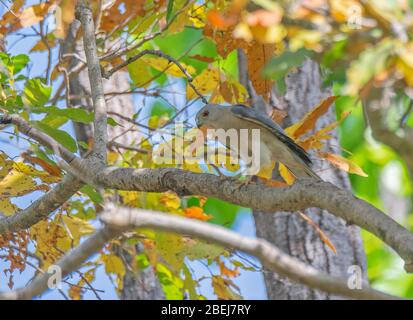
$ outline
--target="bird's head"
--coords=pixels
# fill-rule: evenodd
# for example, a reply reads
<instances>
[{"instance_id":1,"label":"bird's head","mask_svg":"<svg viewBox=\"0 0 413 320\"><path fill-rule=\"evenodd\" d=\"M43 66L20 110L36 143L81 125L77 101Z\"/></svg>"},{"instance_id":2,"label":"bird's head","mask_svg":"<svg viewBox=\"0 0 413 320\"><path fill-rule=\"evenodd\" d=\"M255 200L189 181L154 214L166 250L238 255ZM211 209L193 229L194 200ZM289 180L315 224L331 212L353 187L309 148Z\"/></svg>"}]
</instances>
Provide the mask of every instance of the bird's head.
<instances>
[{"instance_id":1,"label":"bird's head","mask_svg":"<svg viewBox=\"0 0 413 320\"><path fill-rule=\"evenodd\" d=\"M221 112L220 111L225 107L217 104L208 104L201 108L197 113L195 118L196 124L198 128L206 127L210 128L214 128L214 123L216 123L219 118Z\"/></svg>"}]
</instances>

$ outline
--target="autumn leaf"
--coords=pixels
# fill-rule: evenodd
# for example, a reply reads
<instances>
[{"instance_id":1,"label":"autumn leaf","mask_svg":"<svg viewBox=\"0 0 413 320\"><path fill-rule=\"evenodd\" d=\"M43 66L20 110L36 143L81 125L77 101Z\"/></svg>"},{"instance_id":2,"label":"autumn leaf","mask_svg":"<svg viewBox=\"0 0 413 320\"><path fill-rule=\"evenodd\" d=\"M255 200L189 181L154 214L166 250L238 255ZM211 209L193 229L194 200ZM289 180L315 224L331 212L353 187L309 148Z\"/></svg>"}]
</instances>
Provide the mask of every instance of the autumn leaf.
<instances>
[{"instance_id":1,"label":"autumn leaf","mask_svg":"<svg viewBox=\"0 0 413 320\"><path fill-rule=\"evenodd\" d=\"M305 215L302 211L298 211L299 214L301 218L305 220L310 226L312 226L319 236L322 241L323 241L336 255L337 251L335 247L328 237L321 229L309 216Z\"/></svg>"},{"instance_id":2,"label":"autumn leaf","mask_svg":"<svg viewBox=\"0 0 413 320\"><path fill-rule=\"evenodd\" d=\"M9 216L15 213L15 212L20 209L7 198L3 199L0 199L0 218L2 213L3 214L7 216Z\"/></svg>"},{"instance_id":3,"label":"autumn leaf","mask_svg":"<svg viewBox=\"0 0 413 320\"><path fill-rule=\"evenodd\" d=\"M233 291L235 290L239 291L239 289L231 280L222 278L223 277L217 276L212 276L212 286L214 290L214 293L217 295L218 299L227 300L239 300L243 298L237 293Z\"/></svg>"},{"instance_id":4,"label":"autumn leaf","mask_svg":"<svg viewBox=\"0 0 413 320\"><path fill-rule=\"evenodd\" d=\"M279 164L279 171L281 176L288 185L292 185L294 183L295 179L294 175L291 172L284 164L280 163Z\"/></svg>"},{"instance_id":5,"label":"autumn leaf","mask_svg":"<svg viewBox=\"0 0 413 320\"><path fill-rule=\"evenodd\" d=\"M116 275L118 288L121 289L123 284L122 282L125 275L126 271L124 264L120 257L116 256L117 255L110 253L112 254L105 254L101 255L100 259L104 264L105 268L105 272L108 274L114 274Z\"/></svg>"},{"instance_id":6,"label":"autumn leaf","mask_svg":"<svg viewBox=\"0 0 413 320\"><path fill-rule=\"evenodd\" d=\"M35 181L30 177L20 172L13 170L0 182L0 197L8 197L21 196L34 191L37 185Z\"/></svg>"},{"instance_id":7,"label":"autumn leaf","mask_svg":"<svg viewBox=\"0 0 413 320\"><path fill-rule=\"evenodd\" d=\"M350 160L339 155L335 154L328 153L322 152L318 152L318 155L326 159L336 167L349 173L351 173L366 177L368 176L359 166Z\"/></svg>"},{"instance_id":8,"label":"autumn leaf","mask_svg":"<svg viewBox=\"0 0 413 320\"><path fill-rule=\"evenodd\" d=\"M160 57L142 57L141 59L147 64L157 70L173 76L176 77L186 77L186 76L180 68L175 64L170 62L164 58ZM191 66L187 65L183 63L179 63L187 73L191 75L195 74L196 70Z\"/></svg>"},{"instance_id":9,"label":"autumn leaf","mask_svg":"<svg viewBox=\"0 0 413 320\"><path fill-rule=\"evenodd\" d=\"M216 28L220 30L225 30L234 25L237 21L237 17L233 15L226 15L222 13L215 9L212 9L207 12L207 20Z\"/></svg>"},{"instance_id":10,"label":"autumn leaf","mask_svg":"<svg viewBox=\"0 0 413 320\"><path fill-rule=\"evenodd\" d=\"M332 135L329 133L333 130L341 123L345 120L350 113L348 112L343 112L339 120L333 122L319 130L313 134L307 137L303 140L297 141L298 144L306 150L313 149L321 149L324 145L324 144L323 140L327 140L332 138Z\"/></svg>"},{"instance_id":11,"label":"autumn leaf","mask_svg":"<svg viewBox=\"0 0 413 320\"><path fill-rule=\"evenodd\" d=\"M28 27L33 25L43 20L46 16L49 9L51 5L50 3L40 3L42 4L37 4L26 8L22 11L19 17L20 24L24 27Z\"/></svg>"},{"instance_id":12,"label":"autumn leaf","mask_svg":"<svg viewBox=\"0 0 413 320\"><path fill-rule=\"evenodd\" d=\"M22 154L22 157L27 161L33 164L37 164L38 165L42 168L50 175L57 177L61 177L61 169L57 166L37 157L33 157L26 154Z\"/></svg>"},{"instance_id":13,"label":"autumn leaf","mask_svg":"<svg viewBox=\"0 0 413 320\"><path fill-rule=\"evenodd\" d=\"M229 278L233 278L239 276L240 274L240 272L237 266L234 270L233 268L232 270L226 267L225 263L218 258L218 263L221 275Z\"/></svg>"},{"instance_id":14,"label":"autumn leaf","mask_svg":"<svg viewBox=\"0 0 413 320\"><path fill-rule=\"evenodd\" d=\"M160 197L160 202L169 210L174 210L178 209L181 205L181 200L177 194L172 192L165 192L167 193L163 193Z\"/></svg>"},{"instance_id":15,"label":"autumn leaf","mask_svg":"<svg viewBox=\"0 0 413 320\"><path fill-rule=\"evenodd\" d=\"M203 94L206 94L211 92L218 87L220 80L220 73L218 69L212 68L208 68L203 70L200 74L193 79L192 83L199 92ZM194 99L198 97L195 91L189 86L187 86L187 91L186 96L188 100Z\"/></svg>"},{"instance_id":16,"label":"autumn leaf","mask_svg":"<svg viewBox=\"0 0 413 320\"><path fill-rule=\"evenodd\" d=\"M207 221L211 219L212 217L212 216L205 213L202 208L193 206L195 207L185 208L184 211L184 215L189 218L195 219L203 221Z\"/></svg>"},{"instance_id":17,"label":"autumn leaf","mask_svg":"<svg viewBox=\"0 0 413 320\"><path fill-rule=\"evenodd\" d=\"M317 120L328 111L329 108L334 102L337 98L336 96L330 96L322 101L321 103L305 115L300 121L289 127L285 130L289 135L295 139L314 129Z\"/></svg>"},{"instance_id":18,"label":"autumn leaf","mask_svg":"<svg viewBox=\"0 0 413 320\"><path fill-rule=\"evenodd\" d=\"M180 256L180 252L184 249L184 244L182 236L164 232L160 232L155 235L156 248L163 259L166 263L172 267L174 271L178 272L182 269L184 262L184 258Z\"/></svg>"}]
</instances>

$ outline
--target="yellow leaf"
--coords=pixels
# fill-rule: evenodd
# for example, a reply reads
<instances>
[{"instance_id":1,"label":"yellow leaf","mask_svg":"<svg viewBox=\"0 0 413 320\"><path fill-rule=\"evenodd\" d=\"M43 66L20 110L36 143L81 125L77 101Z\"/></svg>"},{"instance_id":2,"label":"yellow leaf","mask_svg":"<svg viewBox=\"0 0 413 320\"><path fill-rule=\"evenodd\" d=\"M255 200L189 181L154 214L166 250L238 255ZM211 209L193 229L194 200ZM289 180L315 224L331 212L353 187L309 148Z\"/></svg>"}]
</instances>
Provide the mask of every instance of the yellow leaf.
<instances>
[{"instance_id":1,"label":"yellow leaf","mask_svg":"<svg viewBox=\"0 0 413 320\"><path fill-rule=\"evenodd\" d=\"M186 77L186 76L179 67L175 64L170 62L164 58L160 57L143 57L142 60L152 67L157 70L176 77ZM180 63L180 64L186 71L188 73L191 75L195 73L195 69L191 66L185 65L184 63Z\"/></svg>"},{"instance_id":2,"label":"yellow leaf","mask_svg":"<svg viewBox=\"0 0 413 320\"><path fill-rule=\"evenodd\" d=\"M36 241L36 255L42 259L43 264L43 268L45 269L52 264L62 255L62 251L66 250L71 246L67 244L70 244L70 240L67 240L67 234L61 225L62 224L55 221L50 221L44 220L39 222L30 228L30 235L33 240ZM66 239L66 242L61 240ZM64 243L63 247L60 246Z\"/></svg>"},{"instance_id":3,"label":"yellow leaf","mask_svg":"<svg viewBox=\"0 0 413 320\"><path fill-rule=\"evenodd\" d=\"M279 163L279 171L281 176L288 185L292 185L294 183L295 179L295 178L288 168L284 165L281 163Z\"/></svg>"},{"instance_id":4,"label":"yellow leaf","mask_svg":"<svg viewBox=\"0 0 413 320\"><path fill-rule=\"evenodd\" d=\"M36 190L36 182L30 177L18 171L12 170L0 183L0 197L4 196L8 197L19 196L29 193Z\"/></svg>"},{"instance_id":5,"label":"yellow leaf","mask_svg":"<svg viewBox=\"0 0 413 320\"><path fill-rule=\"evenodd\" d=\"M156 233L155 239L156 243L156 247L159 253L164 260L169 265L174 269L174 271L178 272L182 269L184 262L184 258L178 254L184 249L184 244L182 236L174 234L162 232Z\"/></svg>"},{"instance_id":6,"label":"yellow leaf","mask_svg":"<svg viewBox=\"0 0 413 320\"><path fill-rule=\"evenodd\" d=\"M57 182L61 180L60 176L52 175L45 171L40 171L31 166L26 164L22 162L15 162L13 165L14 170L20 173L22 173L28 176L36 177L47 183L52 183ZM54 168L51 165L50 168Z\"/></svg>"},{"instance_id":7,"label":"yellow leaf","mask_svg":"<svg viewBox=\"0 0 413 320\"><path fill-rule=\"evenodd\" d=\"M178 209L181 205L181 200L176 193L170 192L165 192L167 193L163 193L160 198L160 202L168 209L170 210L174 210Z\"/></svg>"},{"instance_id":8,"label":"yellow leaf","mask_svg":"<svg viewBox=\"0 0 413 320\"><path fill-rule=\"evenodd\" d=\"M15 204L11 203L10 199L6 199L0 199L0 215L3 214L7 216L9 216L13 214L19 209Z\"/></svg>"},{"instance_id":9,"label":"yellow leaf","mask_svg":"<svg viewBox=\"0 0 413 320\"><path fill-rule=\"evenodd\" d=\"M75 245L77 245L78 244L81 237L89 234L93 233L95 229L94 228L88 221L72 216L62 215L61 218L65 225L66 225L70 232Z\"/></svg>"},{"instance_id":10,"label":"yellow leaf","mask_svg":"<svg viewBox=\"0 0 413 320\"><path fill-rule=\"evenodd\" d=\"M272 178L272 174L275 166L275 162L272 162L271 165L267 166L261 166L259 172L255 175L261 178L270 180Z\"/></svg>"},{"instance_id":11,"label":"yellow leaf","mask_svg":"<svg viewBox=\"0 0 413 320\"><path fill-rule=\"evenodd\" d=\"M301 136L314 128L317 120L328 111L329 108L337 98L336 96L330 96L322 101L321 103L305 115L300 121L289 127L285 130L289 135L295 139Z\"/></svg>"},{"instance_id":12,"label":"yellow leaf","mask_svg":"<svg viewBox=\"0 0 413 320\"><path fill-rule=\"evenodd\" d=\"M206 94L211 92L218 87L220 78L220 72L216 69L208 68L203 70L200 74L193 79L192 83L199 92L203 94ZM197 98L198 96L193 89L189 86L187 86L187 90L186 97L189 100Z\"/></svg>"},{"instance_id":13,"label":"yellow leaf","mask_svg":"<svg viewBox=\"0 0 413 320\"><path fill-rule=\"evenodd\" d=\"M218 276L212 276L212 286L214 290L214 293L217 295L218 299L227 300L239 300L243 298L238 294L236 293L232 290L232 287L238 289L237 287L231 280L227 279L223 279L222 277Z\"/></svg>"},{"instance_id":14,"label":"yellow leaf","mask_svg":"<svg viewBox=\"0 0 413 320\"><path fill-rule=\"evenodd\" d=\"M82 298L82 288L78 285L71 285L68 291L69 297L73 300L81 300Z\"/></svg>"},{"instance_id":15,"label":"yellow leaf","mask_svg":"<svg viewBox=\"0 0 413 320\"><path fill-rule=\"evenodd\" d=\"M125 267L122 261L118 256L111 254L103 254L100 259L104 264L106 273L110 273L115 274L119 277L123 278L125 274Z\"/></svg>"},{"instance_id":16,"label":"yellow leaf","mask_svg":"<svg viewBox=\"0 0 413 320\"><path fill-rule=\"evenodd\" d=\"M7 160L7 155L3 154L5 153L0 153L0 180L4 179L12 169L13 167L13 161L9 160Z\"/></svg>"},{"instance_id":17,"label":"yellow leaf","mask_svg":"<svg viewBox=\"0 0 413 320\"><path fill-rule=\"evenodd\" d=\"M318 155L326 159L336 167L346 172L356 174L365 177L369 176L359 167L359 166L350 160L339 155L335 154L320 152L319 151Z\"/></svg>"}]
</instances>

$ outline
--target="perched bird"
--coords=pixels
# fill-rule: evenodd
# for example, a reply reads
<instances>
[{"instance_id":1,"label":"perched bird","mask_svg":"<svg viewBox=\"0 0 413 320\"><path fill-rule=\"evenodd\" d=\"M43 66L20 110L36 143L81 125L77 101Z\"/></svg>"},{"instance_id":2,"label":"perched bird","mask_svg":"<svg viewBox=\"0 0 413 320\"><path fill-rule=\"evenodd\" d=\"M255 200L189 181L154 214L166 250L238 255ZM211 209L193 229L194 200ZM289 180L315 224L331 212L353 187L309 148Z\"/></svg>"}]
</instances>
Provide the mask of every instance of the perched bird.
<instances>
[{"instance_id":1,"label":"perched bird","mask_svg":"<svg viewBox=\"0 0 413 320\"><path fill-rule=\"evenodd\" d=\"M307 152L286 135L282 128L269 117L263 113L253 108L242 105L225 106L217 104L208 104L199 110L196 116L196 123L198 128L219 129L227 130L234 129L238 132L242 129L247 129L249 133L252 133L253 129L259 129L259 154L260 171L274 168L274 162L281 162L286 166L297 179L304 178L313 178L318 180L322 179L309 167L312 163ZM231 145L231 141L225 137L219 141L231 149L236 148L247 142L240 138L237 142L237 146ZM251 140L252 134L248 134L249 139L247 152L253 152ZM238 156L242 159L248 158L247 154L240 152ZM237 137L241 137L240 133Z\"/></svg>"}]
</instances>

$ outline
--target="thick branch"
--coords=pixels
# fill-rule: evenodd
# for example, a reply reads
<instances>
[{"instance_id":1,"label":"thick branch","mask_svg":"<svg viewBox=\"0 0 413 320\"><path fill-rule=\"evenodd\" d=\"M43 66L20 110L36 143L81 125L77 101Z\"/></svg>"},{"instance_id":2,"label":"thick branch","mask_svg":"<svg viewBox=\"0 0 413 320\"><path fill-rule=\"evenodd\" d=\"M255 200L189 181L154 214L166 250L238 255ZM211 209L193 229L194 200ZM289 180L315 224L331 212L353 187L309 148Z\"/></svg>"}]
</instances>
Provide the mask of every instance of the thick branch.
<instances>
[{"instance_id":1,"label":"thick branch","mask_svg":"<svg viewBox=\"0 0 413 320\"><path fill-rule=\"evenodd\" d=\"M97 52L95 33L95 29L92 12L87 0L79 0L77 7L77 18L81 21L83 32L83 39L88 71L92 97L94 108L94 139L93 148L94 154L102 163L106 163L106 147L108 139L107 128L107 108L104 95L103 83L101 73L101 69Z\"/></svg>"},{"instance_id":2,"label":"thick branch","mask_svg":"<svg viewBox=\"0 0 413 320\"><path fill-rule=\"evenodd\" d=\"M254 209L271 212L278 211L295 211L313 207L324 209L350 223L355 224L371 232L390 246L404 259L406 271L413 272L413 235L399 224L379 210L366 202L357 198L352 194L329 183L307 180L299 181L290 187L276 188L259 184L255 185L241 185L234 180L228 179L224 180L216 176L205 173L201 174L173 168L151 169L138 169L114 167L104 167L88 162L82 162L80 173L84 174L83 180L90 181L93 185L97 185L111 189L128 190L151 192L162 192L171 190L181 195L187 195L194 194L206 196L213 196L237 204ZM41 137L37 137L38 141L42 143ZM17 228L9 225L9 229Z\"/></svg>"},{"instance_id":3,"label":"thick branch","mask_svg":"<svg viewBox=\"0 0 413 320\"><path fill-rule=\"evenodd\" d=\"M62 269L62 276L66 276L71 272L78 269L87 258L101 249L107 241L130 229L142 227L188 235L203 239L234 249L243 251L259 258L265 267L302 284L328 292L358 299L396 299L398 298L367 287L360 289L350 289L344 279L330 276L300 261L285 254L265 240L247 237L238 234L223 227L195 220L163 213L126 208L117 208L104 212L101 216L102 221L106 224L106 227L98 231L79 246L70 252L56 264ZM25 288L13 292L0 294L0 298L7 299L31 299L48 289L47 283L51 275L45 273L39 276Z\"/></svg>"},{"instance_id":4,"label":"thick branch","mask_svg":"<svg viewBox=\"0 0 413 320\"><path fill-rule=\"evenodd\" d=\"M188 195L192 194L216 197L243 206L268 212L281 211L294 211L301 210L311 207L317 207L327 210L332 214L341 218L351 224L355 224L369 231L381 239L391 247L404 259L406 271L413 272L413 235L406 229L379 210L366 202L357 198L349 192L338 188L330 183L307 180L298 181L293 186L276 188L259 184L253 185L242 185L231 179L222 179L214 175L203 173L195 173L173 168L151 169L139 169L108 167L93 177L97 184L113 189L153 192L175 191L180 195Z\"/></svg>"}]
</instances>

